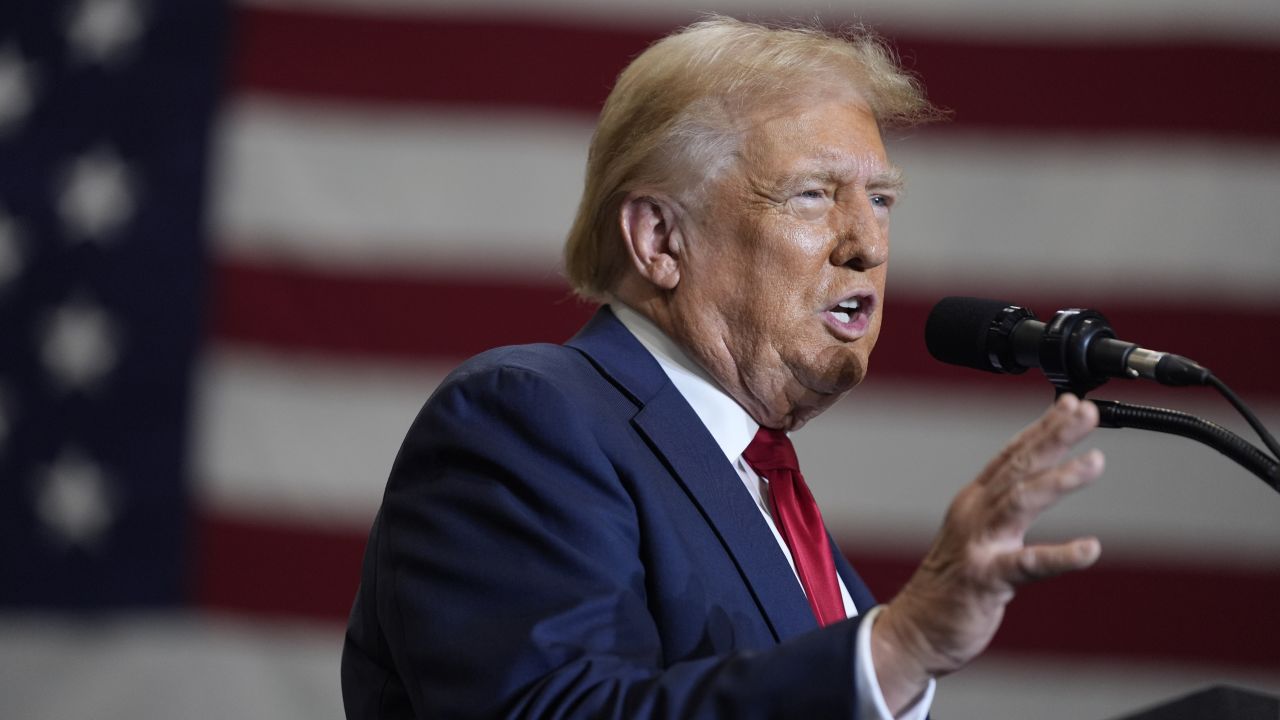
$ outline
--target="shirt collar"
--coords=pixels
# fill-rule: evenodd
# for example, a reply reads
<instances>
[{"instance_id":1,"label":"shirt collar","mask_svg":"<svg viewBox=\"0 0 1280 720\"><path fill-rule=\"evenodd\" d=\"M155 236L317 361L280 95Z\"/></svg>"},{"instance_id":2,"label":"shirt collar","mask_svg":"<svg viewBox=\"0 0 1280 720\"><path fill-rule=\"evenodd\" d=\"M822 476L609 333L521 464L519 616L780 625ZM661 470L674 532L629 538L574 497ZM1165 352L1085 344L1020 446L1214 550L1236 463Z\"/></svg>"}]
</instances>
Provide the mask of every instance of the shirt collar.
<instances>
[{"instance_id":1,"label":"shirt collar","mask_svg":"<svg viewBox=\"0 0 1280 720\"><path fill-rule=\"evenodd\" d=\"M753 439L759 427L758 423L730 396L675 342L646 317L614 298L609 305L619 320L653 356L711 434L717 444L730 462L736 462Z\"/></svg>"}]
</instances>

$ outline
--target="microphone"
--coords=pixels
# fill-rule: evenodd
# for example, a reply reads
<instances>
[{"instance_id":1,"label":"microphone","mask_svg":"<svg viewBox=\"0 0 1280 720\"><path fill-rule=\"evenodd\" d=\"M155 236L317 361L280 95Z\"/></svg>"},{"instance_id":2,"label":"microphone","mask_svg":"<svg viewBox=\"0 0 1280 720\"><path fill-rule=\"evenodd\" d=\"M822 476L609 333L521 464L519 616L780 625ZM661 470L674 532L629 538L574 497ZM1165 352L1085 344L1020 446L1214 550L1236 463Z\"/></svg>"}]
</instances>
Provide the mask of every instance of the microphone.
<instances>
[{"instance_id":1,"label":"microphone","mask_svg":"<svg viewBox=\"0 0 1280 720\"><path fill-rule=\"evenodd\" d=\"M1170 386L1209 385L1210 371L1185 357L1149 349L1117 339L1105 317L1097 311L1084 309L1059 310L1048 323L1038 321L1030 310L1007 302L971 297L946 297L935 305L926 321L925 338L929 353L941 362L997 373L1019 374L1031 367L1039 367L1055 386L1081 394L1102 384L1112 377L1131 379L1142 377Z\"/></svg>"}]
</instances>

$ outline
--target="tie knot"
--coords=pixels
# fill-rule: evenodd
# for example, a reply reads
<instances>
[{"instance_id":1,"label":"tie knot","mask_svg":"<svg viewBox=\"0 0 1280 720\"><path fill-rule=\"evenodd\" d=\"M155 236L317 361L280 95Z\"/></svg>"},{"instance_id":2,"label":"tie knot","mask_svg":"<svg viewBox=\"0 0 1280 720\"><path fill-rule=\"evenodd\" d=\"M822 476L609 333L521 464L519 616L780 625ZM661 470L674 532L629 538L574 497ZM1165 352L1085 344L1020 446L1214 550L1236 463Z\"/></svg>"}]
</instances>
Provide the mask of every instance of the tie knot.
<instances>
[{"instance_id":1,"label":"tie knot","mask_svg":"<svg viewBox=\"0 0 1280 720\"><path fill-rule=\"evenodd\" d=\"M757 472L764 474L770 470L785 469L799 474L798 460L792 444L784 431L772 429L761 426L754 438L742 455Z\"/></svg>"}]
</instances>

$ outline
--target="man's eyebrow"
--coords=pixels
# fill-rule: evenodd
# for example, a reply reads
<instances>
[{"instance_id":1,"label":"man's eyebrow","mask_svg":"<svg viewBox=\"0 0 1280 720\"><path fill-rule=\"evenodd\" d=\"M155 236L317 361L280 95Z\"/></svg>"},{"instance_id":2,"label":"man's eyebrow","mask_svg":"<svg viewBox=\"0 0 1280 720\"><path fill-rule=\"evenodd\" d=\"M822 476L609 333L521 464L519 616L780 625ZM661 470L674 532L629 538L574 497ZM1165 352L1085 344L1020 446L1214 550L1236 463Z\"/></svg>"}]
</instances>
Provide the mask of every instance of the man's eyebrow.
<instances>
[{"instance_id":1,"label":"man's eyebrow","mask_svg":"<svg viewBox=\"0 0 1280 720\"><path fill-rule=\"evenodd\" d=\"M778 186L785 188L792 188L812 181L829 182L838 182L845 177L844 172L830 169L814 169L789 174L779 179ZM875 171L867 181L866 186L870 188L896 190L900 190L905 186L904 172L898 167L893 164L881 170Z\"/></svg>"},{"instance_id":2,"label":"man's eyebrow","mask_svg":"<svg viewBox=\"0 0 1280 720\"><path fill-rule=\"evenodd\" d=\"M902 190L905 185L905 179L904 172L898 166L890 166L882 171L877 173L870 178L867 184L868 188L883 189Z\"/></svg>"},{"instance_id":3,"label":"man's eyebrow","mask_svg":"<svg viewBox=\"0 0 1280 720\"><path fill-rule=\"evenodd\" d=\"M846 176L844 172L830 169L814 169L786 174L777 180L777 185L788 188L804 184L811 181L836 182L843 180ZM866 183L868 187L895 189L900 189L904 184L904 173L898 166L890 166L882 170L874 172Z\"/></svg>"},{"instance_id":4,"label":"man's eyebrow","mask_svg":"<svg viewBox=\"0 0 1280 720\"><path fill-rule=\"evenodd\" d=\"M787 174L778 179L777 186L789 189L804 185L811 182L820 182L825 183L836 182L839 178L839 173L826 169L814 169Z\"/></svg>"}]
</instances>

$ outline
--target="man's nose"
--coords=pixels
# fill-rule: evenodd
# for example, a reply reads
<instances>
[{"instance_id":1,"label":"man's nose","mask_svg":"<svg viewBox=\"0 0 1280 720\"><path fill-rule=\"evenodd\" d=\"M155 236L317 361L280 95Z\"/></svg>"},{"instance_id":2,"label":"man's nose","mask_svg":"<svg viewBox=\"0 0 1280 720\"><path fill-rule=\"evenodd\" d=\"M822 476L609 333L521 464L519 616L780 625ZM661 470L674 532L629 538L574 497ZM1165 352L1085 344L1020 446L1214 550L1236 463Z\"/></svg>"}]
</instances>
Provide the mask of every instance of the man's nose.
<instances>
[{"instance_id":1,"label":"man's nose","mask_svg":"<svg viewBox=\"0 0 1280 720\"><path fill-rule=\"evenodd\" d=\"M885 263L888 258L888 241L887 230L876 217L874 210L869 206L850 219L848 223L840 229L837 243L832 252L831 259L832 265L847 266L860 271L865 271Z\"/></svg>"}]
</instances>

